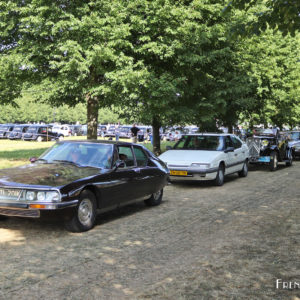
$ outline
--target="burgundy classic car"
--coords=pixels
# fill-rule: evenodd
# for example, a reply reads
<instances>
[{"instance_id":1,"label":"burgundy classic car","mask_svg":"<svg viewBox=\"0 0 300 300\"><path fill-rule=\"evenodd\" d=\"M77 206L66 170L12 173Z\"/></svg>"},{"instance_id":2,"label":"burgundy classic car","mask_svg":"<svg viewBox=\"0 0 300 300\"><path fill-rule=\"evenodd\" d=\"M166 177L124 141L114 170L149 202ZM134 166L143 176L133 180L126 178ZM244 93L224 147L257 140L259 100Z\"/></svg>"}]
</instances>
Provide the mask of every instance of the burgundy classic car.
<instances>
[{"instance_id":1,"label":"burgundy classic car","mask_svg":"<svg viewBox=\"0 0 300 300\"><path fill-rule=\"evenodd\" d=\"M57 143L38 158L31 158L31 164L14 168L0 170L0 217L13 216L31 218L38 218L53 214L62 217L68 230L75 232L87 231L94 226L97 212L104 212L135 201L144 200L146 205L152 206L160 204L162 200L163 190L168 181L169 171L165 164L143 146L129 143L106 141L66 141Z\"/></svg>"}]
</instances>

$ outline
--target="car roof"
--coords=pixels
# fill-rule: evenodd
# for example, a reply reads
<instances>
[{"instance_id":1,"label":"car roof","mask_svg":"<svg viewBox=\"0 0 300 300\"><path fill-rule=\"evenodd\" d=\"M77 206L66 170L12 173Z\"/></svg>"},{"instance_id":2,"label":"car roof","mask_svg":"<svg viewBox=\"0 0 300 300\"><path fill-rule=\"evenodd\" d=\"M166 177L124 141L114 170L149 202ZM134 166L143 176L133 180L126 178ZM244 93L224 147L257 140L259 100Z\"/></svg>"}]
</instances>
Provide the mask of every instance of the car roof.
<instances>
[{"instance_id":1,"label":"car roof","mask_svg":"<svg viewBox=\"0 0 300 300\"><path fill-rule=\"evenodd\" d=\"M187 134L183 134L183 136L234 136L234 134L230 133L209 133L205 132L203 133Z\"/></svg>"},{"instance_id":2,"label":"car roof","mask_svg":"<svg viewBox=\"0 0 300 300\"><path fill-rule=\"evenodd\" d=\"M33 127L52 127L52 125L44 124L45 125L41 124L32 124L28 126Z\"/></svg>"},{"instance_id":3,"label":"car roof","mask_svg":"<svg viewBox=\"0 0 300 300\"><path fill-rule=\"evenodd\" d=\"M58 143L62 143L95 143L104 144L121 145L134 145L142 147L142 145L135 144L130 142L117 141L105 140L73 140L69 141L62 141Z\"/></svg>"}]
</instances>

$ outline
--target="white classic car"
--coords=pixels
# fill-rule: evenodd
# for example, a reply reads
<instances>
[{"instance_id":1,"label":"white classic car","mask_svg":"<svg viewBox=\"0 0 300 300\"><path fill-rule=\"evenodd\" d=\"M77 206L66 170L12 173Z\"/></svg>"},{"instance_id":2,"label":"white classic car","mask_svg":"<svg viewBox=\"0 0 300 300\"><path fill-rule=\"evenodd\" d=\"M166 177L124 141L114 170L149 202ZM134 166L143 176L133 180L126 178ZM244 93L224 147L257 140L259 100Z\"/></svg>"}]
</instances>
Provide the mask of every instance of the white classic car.
<instances>
[{"instance_id":1,"label":"white classic car","mask_svg":"<svg viewBox=\"0 0 300 300\"><path fill-rule=\"evenodd\" d=\"M175 144L173 148L166 148L169 149L158 157L166 163L170 171L170 180L214 180L215 185L221 186L224 182L224 176L230 174L237 172L240 177L246 177L248 173L248 164L249 150L246 144L241 141L238 137L232 134L202 133L204 134L195 134L183 135L181 139Z\"/></svg>"}]
</instances>

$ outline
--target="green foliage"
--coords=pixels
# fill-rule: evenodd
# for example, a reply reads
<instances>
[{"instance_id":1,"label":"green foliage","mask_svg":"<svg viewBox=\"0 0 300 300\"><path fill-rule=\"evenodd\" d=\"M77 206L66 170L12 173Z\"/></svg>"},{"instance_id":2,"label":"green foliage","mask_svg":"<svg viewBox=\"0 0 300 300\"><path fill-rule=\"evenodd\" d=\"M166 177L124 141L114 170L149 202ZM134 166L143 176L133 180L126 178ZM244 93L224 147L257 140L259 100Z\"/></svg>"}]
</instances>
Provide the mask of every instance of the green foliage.
<instances>
[{"instance_id":1,"label":"green foliage","mask_svg":"<svg viewBox=\"0 0 300 300\"><path fill-rule=\"evenodd\" d=\"M36 102L30 95L25 95L21 98L16 99L13 105L0 105L0 123L31 123L42 122L49 123L58 122L71 124L75 123L86 124L87 119L86 112L86 108L84 104L80 103L73 107L69 107L68 105L63 105L55 107L47 103ZM114 113L108 108L99 109L99 123L116 123L119 121L123 122L123 118L119 120L118 114Z\"/></svg>"},{"instance_id":2,"label":"green foliage","mask_svg":"<svg viewBox=\"0 0 300 300\"><path fill-rule=\"evenodd\" d=\"M95 127L98 107L107 109L99 112L99 123L118 121L118 115L129 121L138 121L146 124L165 125L192 123L200 125L202 129L212 130L216 124L230 126L236 124L240 117L252 122L274 123L280 126L284 123L296 124L299 120L299 73L299 34L294 40L288 34L283 38L268 28L260 38L254 36L241 39L234 38L230 33L241 24L255 23L276 11L276 6L285 7L282 1L265 1L267 5L254 0L248 1L253 15L235 8L247 2L240 0L234 0L227 14L222 13L225 4L224 0L131 0L61 1L37 0L0 2L0 103L11 103L16 100L20 110L7 106L1 108L9 110L10 115L17 115L11 119L34 120L57 120L86 123ZM52 108L34 109L29 102L17 100L23 95L23 99L30 96L31 101L50 103ZM89 118L81 111L89 104ZM20 111L26 107L28 112L21 117ZM287 13L287 20L294 15L294 10ZM298 8L297 4L291 2L291 7ZM263 11L262 16L256 13Z\"/></svg>"},{"instance_id":3,"label":"green foliage","mask_svg":"<svg viewBox=\"0 0 300 300\"><path fill-rule=\"evenodd\" d=\"M259 33L259 31L265 31L269 27L275 30L280 30L286 36L289 32L293 37L300 29L300 2L297 0L265 0L267 1L259 0L232 0L226 8L227 11L234 7L239 9L243 9L252 13L254 7L254 12L257 17L253 20L247 24L247 28L250 32ZM259 7L259 10L256 8Z\"/></svg>"}]
</instances>

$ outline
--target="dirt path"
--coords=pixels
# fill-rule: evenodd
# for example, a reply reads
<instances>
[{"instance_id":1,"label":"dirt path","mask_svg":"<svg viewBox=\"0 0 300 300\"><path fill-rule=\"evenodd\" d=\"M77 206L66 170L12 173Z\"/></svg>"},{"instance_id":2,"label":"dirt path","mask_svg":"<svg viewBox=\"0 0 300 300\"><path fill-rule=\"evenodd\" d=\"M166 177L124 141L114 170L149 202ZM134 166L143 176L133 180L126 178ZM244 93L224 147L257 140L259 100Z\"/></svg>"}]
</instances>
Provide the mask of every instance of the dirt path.
<instances>
[{"instance_id":1,"label":"dirt path","mask_svg":"<svg viewBox=\"0 0 300 300\"><path fill-rule=\"evenodd\" d=\"M296 162L291 168L281 167L277 172L270 172L264 167L252 167L247 178L239 178L235 175L230 176L223 187L215 187L208 183L173 184L166 187L163 205L147 209L142 202L98 217L97 226L89 232L80 234L67 233L61 224L49 223L20 219L10 219L0 223L0 299L196 299L296 299L300 298L300 289L289 290L276 288L276 278L285 281L300 282L300 220L300 162Z\"/></svg>"}]
</instances>

